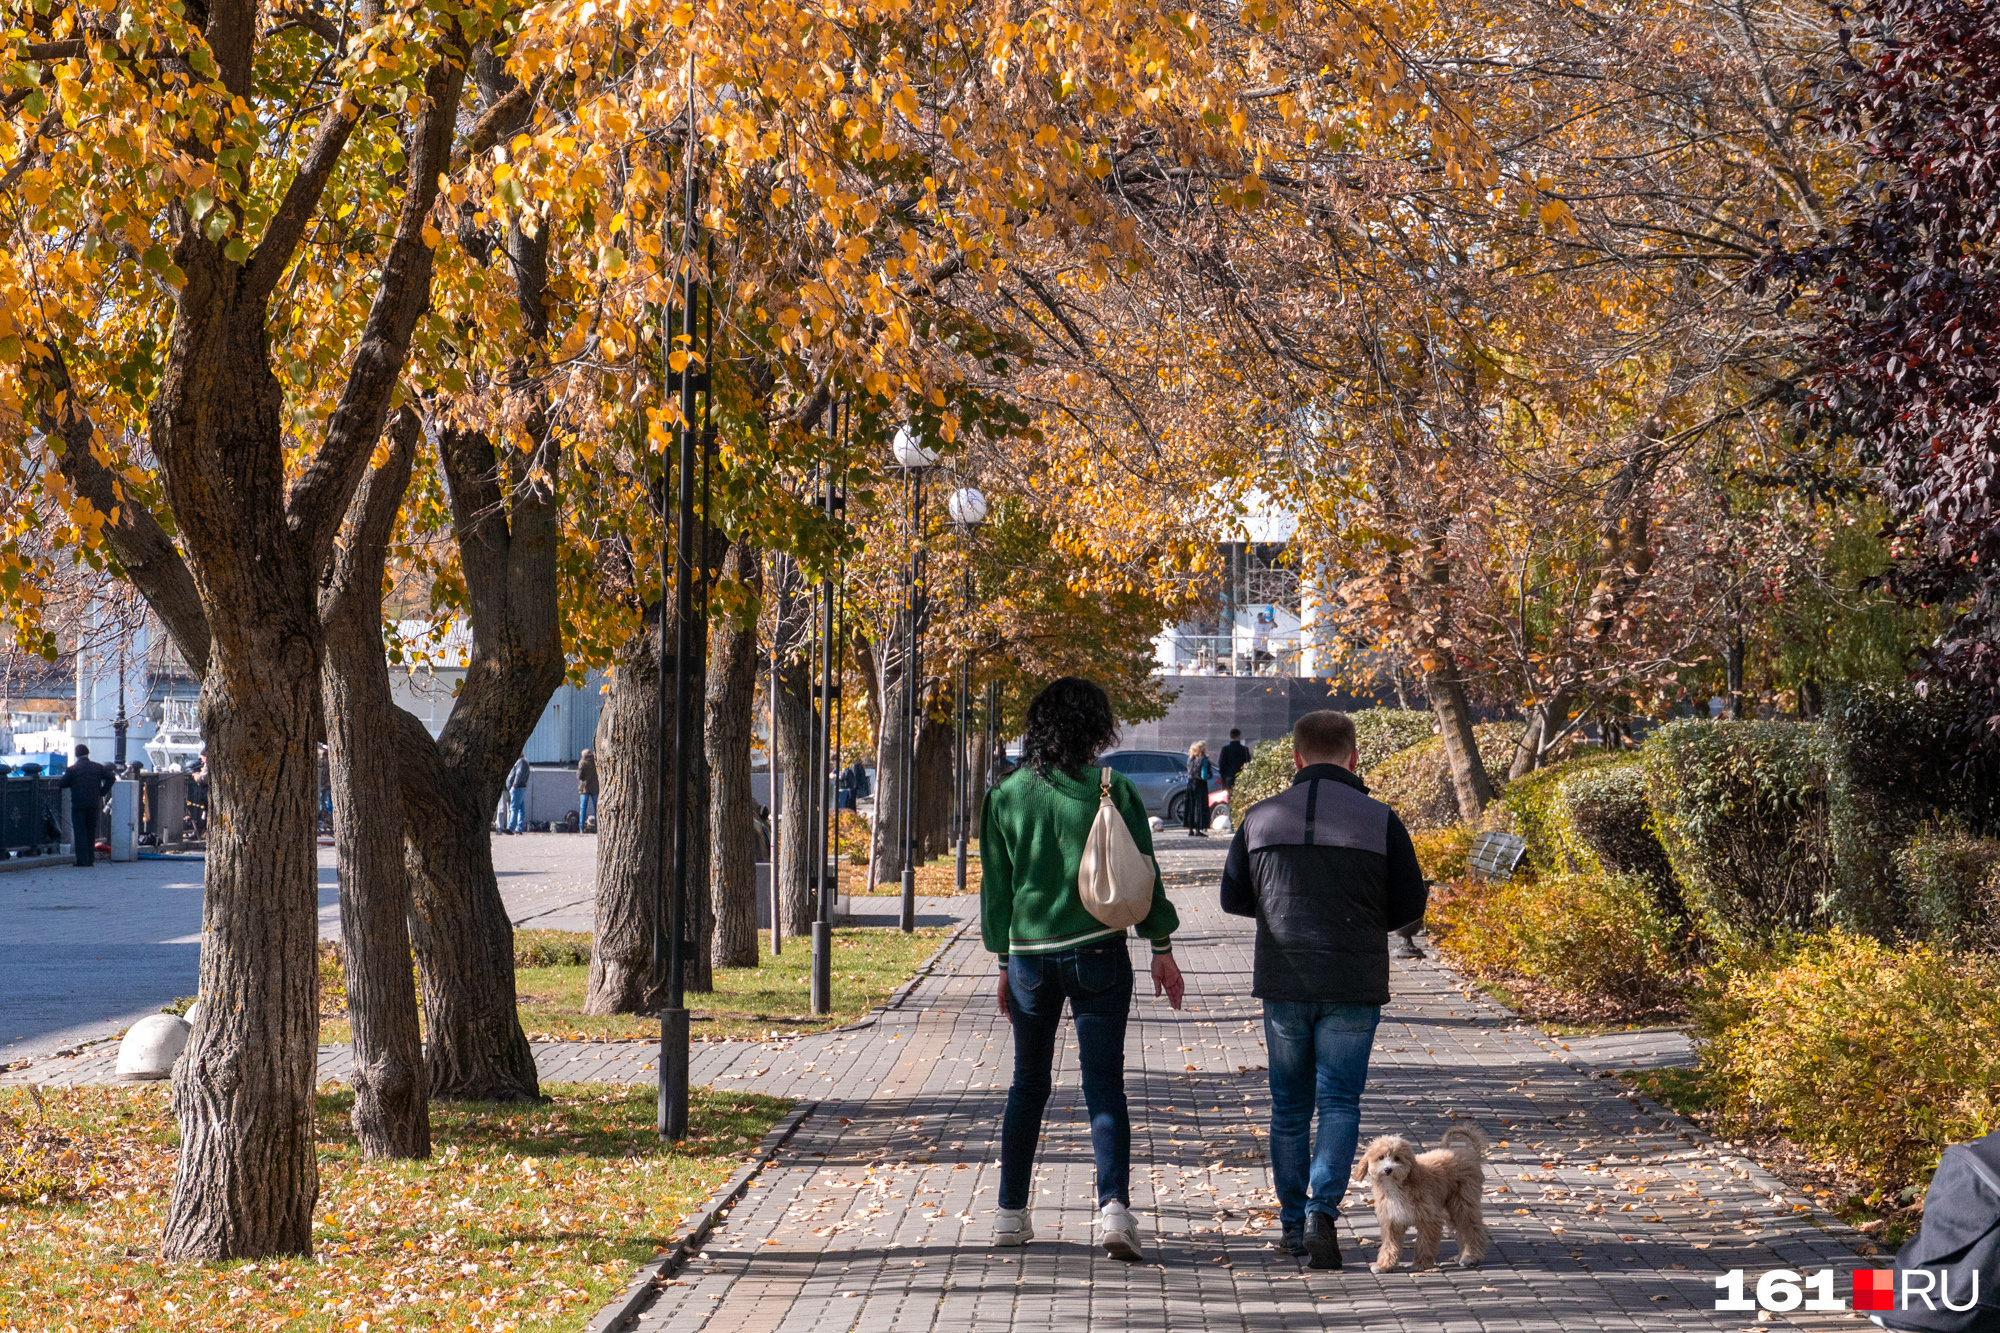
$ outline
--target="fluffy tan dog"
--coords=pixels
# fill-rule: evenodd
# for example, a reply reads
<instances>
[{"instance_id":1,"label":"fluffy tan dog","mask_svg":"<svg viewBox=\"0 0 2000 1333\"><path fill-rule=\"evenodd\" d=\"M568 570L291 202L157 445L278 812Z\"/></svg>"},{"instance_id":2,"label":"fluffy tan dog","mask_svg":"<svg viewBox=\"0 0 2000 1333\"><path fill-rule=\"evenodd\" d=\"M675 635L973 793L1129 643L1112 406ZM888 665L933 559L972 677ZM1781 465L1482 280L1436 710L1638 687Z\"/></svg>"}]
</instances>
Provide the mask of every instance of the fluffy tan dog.
<instances>
[{"instance_id":1,"label":"fluffy tan dog","mask_svg":"<svg viewBox=\"0 0 2000 1333\"><path fill-rule=\"evenodd\" d=\"M1447 1222L1460 1242L1459 1265L1477 1267L1490 1247L1490 1236L1481 1214L1487 1137L1476 1126L1464 1125L1447 1129L1438 1148L1419 1153L1414 1145L1400 1136L1383 1136L1371 1142L1351 1178L1369 1184L1381 1233L1381 1248L1371 1268L1378 1273L1392 1269L1400 1262L1405 1229L1412 1226L1418 1231L1412 1266L1419 1270L1434 1266Z\"/></svg>"}]
</instances>

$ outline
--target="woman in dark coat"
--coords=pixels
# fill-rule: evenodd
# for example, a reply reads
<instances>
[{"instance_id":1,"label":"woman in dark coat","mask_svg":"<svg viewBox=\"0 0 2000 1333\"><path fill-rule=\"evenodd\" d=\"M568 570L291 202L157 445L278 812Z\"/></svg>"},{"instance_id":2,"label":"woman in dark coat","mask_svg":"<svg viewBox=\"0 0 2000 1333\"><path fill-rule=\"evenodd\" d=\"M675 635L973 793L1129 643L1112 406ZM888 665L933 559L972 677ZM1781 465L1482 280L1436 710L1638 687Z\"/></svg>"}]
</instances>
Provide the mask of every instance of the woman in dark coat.
<instances>
[{"instance_id":1,"label":"woman in dark coat","mask_svg":"<svg viewBox=\"0 0 2000 1333\"><path fill-rule=\"evenodd\" d=\"M1191 836L1205 837L1208 831L1209 817L1209 785L1214 775L1213 768L1207 756L1205 742L1197 741L1190 746L1187 770L1187 785L1183 797L1183 808L1187 833Z\"/></svg>"}]
</instances>

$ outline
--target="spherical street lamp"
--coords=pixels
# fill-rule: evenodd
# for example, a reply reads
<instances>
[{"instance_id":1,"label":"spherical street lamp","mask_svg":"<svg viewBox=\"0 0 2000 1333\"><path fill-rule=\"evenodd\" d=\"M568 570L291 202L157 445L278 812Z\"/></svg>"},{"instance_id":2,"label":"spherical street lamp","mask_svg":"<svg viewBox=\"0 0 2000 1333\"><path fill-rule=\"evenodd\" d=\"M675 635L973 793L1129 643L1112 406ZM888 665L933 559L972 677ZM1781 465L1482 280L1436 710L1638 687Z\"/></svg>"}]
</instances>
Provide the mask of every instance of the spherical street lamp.
<instances>
[{"instance_id":1,"label":"spherical street lamp","mask_svg":"<svg viewBox=\"0 0 2000 1333\"><path fill-rule=\"evenodd\" d=\"M966 529L975 528L987 518L989 512L987 499L977 488L963 487L952 492L948 499L947 507L951 520L960 527Z\"/></svg>"},{"instance_id":2,"label":"spherical street lamp","mask_svg":"<svg viewBox=\"0 0 2000 1333\"><path fill-rule=\"evenodd\" d=\"M898 429L892 441L892 452L897 465L908 470L919 470L935 464L939 457L939 452L926 446L920 437L908 425Z\"/></svg>"}]
</instances>

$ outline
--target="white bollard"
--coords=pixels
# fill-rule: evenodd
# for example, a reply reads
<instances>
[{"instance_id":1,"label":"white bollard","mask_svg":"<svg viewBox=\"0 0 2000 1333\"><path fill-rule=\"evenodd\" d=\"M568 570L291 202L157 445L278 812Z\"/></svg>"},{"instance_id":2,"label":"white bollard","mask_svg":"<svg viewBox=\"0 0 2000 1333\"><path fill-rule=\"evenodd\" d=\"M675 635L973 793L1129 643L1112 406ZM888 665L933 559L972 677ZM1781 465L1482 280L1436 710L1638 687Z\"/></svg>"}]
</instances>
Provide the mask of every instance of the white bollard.
<instances>
[{"instance_id":1,"label":"white bollard","mask_svg":"<svg viewBox=\"0 0 2000 1333\"><path fill-rule=\"evenodd\" d=\"M181 1017L163 1013L146 1016L131 1027L121 1042L116 1070L118 1077L149 1080L164 1079L170 1075L173 1064L187 1045L191 1030L189 1023Z\"/></svg>"},{"instance_id":2,"label":"white bollard","mask_svg":"<svg viewBox=\"0 0 2000 1333\"><path fill-rule=\"evenodd\" d=\"M111 802L110 824L106 840L110 845L112 862L132 862L138 859L138 846L139 783L132 780L118 780L113 783Z\"/></svg>"}]
</instances>

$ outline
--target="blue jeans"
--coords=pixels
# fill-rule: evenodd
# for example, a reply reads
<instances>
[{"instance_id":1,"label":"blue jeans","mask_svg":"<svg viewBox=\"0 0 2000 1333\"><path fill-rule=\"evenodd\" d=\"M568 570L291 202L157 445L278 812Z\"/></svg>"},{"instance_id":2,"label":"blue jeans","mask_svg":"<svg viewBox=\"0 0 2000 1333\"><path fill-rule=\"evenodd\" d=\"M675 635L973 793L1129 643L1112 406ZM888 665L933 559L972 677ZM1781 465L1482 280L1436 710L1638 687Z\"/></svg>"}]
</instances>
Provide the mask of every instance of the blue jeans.
<instances>
[{"instance_id":1,"label":"blue jeans","mask_svg":"<svg viewBox=\"0 0 2000 1333\"><path fill-rule=\"evenodd\" d=\"M999 1207L1024 1209L1030 1201L1033 1164L1046 1104L1052 1091L1052 1068L1059 1039L1063 1004L1068 999L1077 1034L1078 1060L1090 1123L1099 1205L1114 1201L1129 1204L1130 1122L1124 1086L1124 1038L1133 988L1133 970L1124 937L1106 939L1054 954L1009 956L1008 975L1016 1064L1002 1125Z\"/></svg>"},{"instance_id":2,"label":"blue jeans","mask_svg":"<svg viewBox=\"0 0 2000 1333\"><path fill-rule=\"evenodd\" d=\"M510 811L506 830L511 833L524 833L527 825L527 788L522 788L509 788Z\"/></svg>"},{"instance_id":3,"label":"blue jeans","mask_svg":"<svg viewBox=\"0 0 2000 1333\"><path fill-rule=\"evenodd\" d=\"M1381 1008L1374 1006L1267 1000L1263 1002L1272 1099L1270 1153L1275 1189L1279 1199L1281 1227L1302 1227L1308 1210L1335 1216L1348 1184L1359 1136L1359 1104ZM1319 1113L1317 1143L1311 1135L1314 1109Z\"/></svg>"},{"instance_id":4,"label":"blue jeans","mask_svg":"<svg viewBox=\"0 0 2000 1333\"><path fill-rule=\"evenodd\" d=\"M586 823L596 816L598 798L596 794L588 793L581 793L580 798L579 827Z\"/></svg>"}]
</instances>

